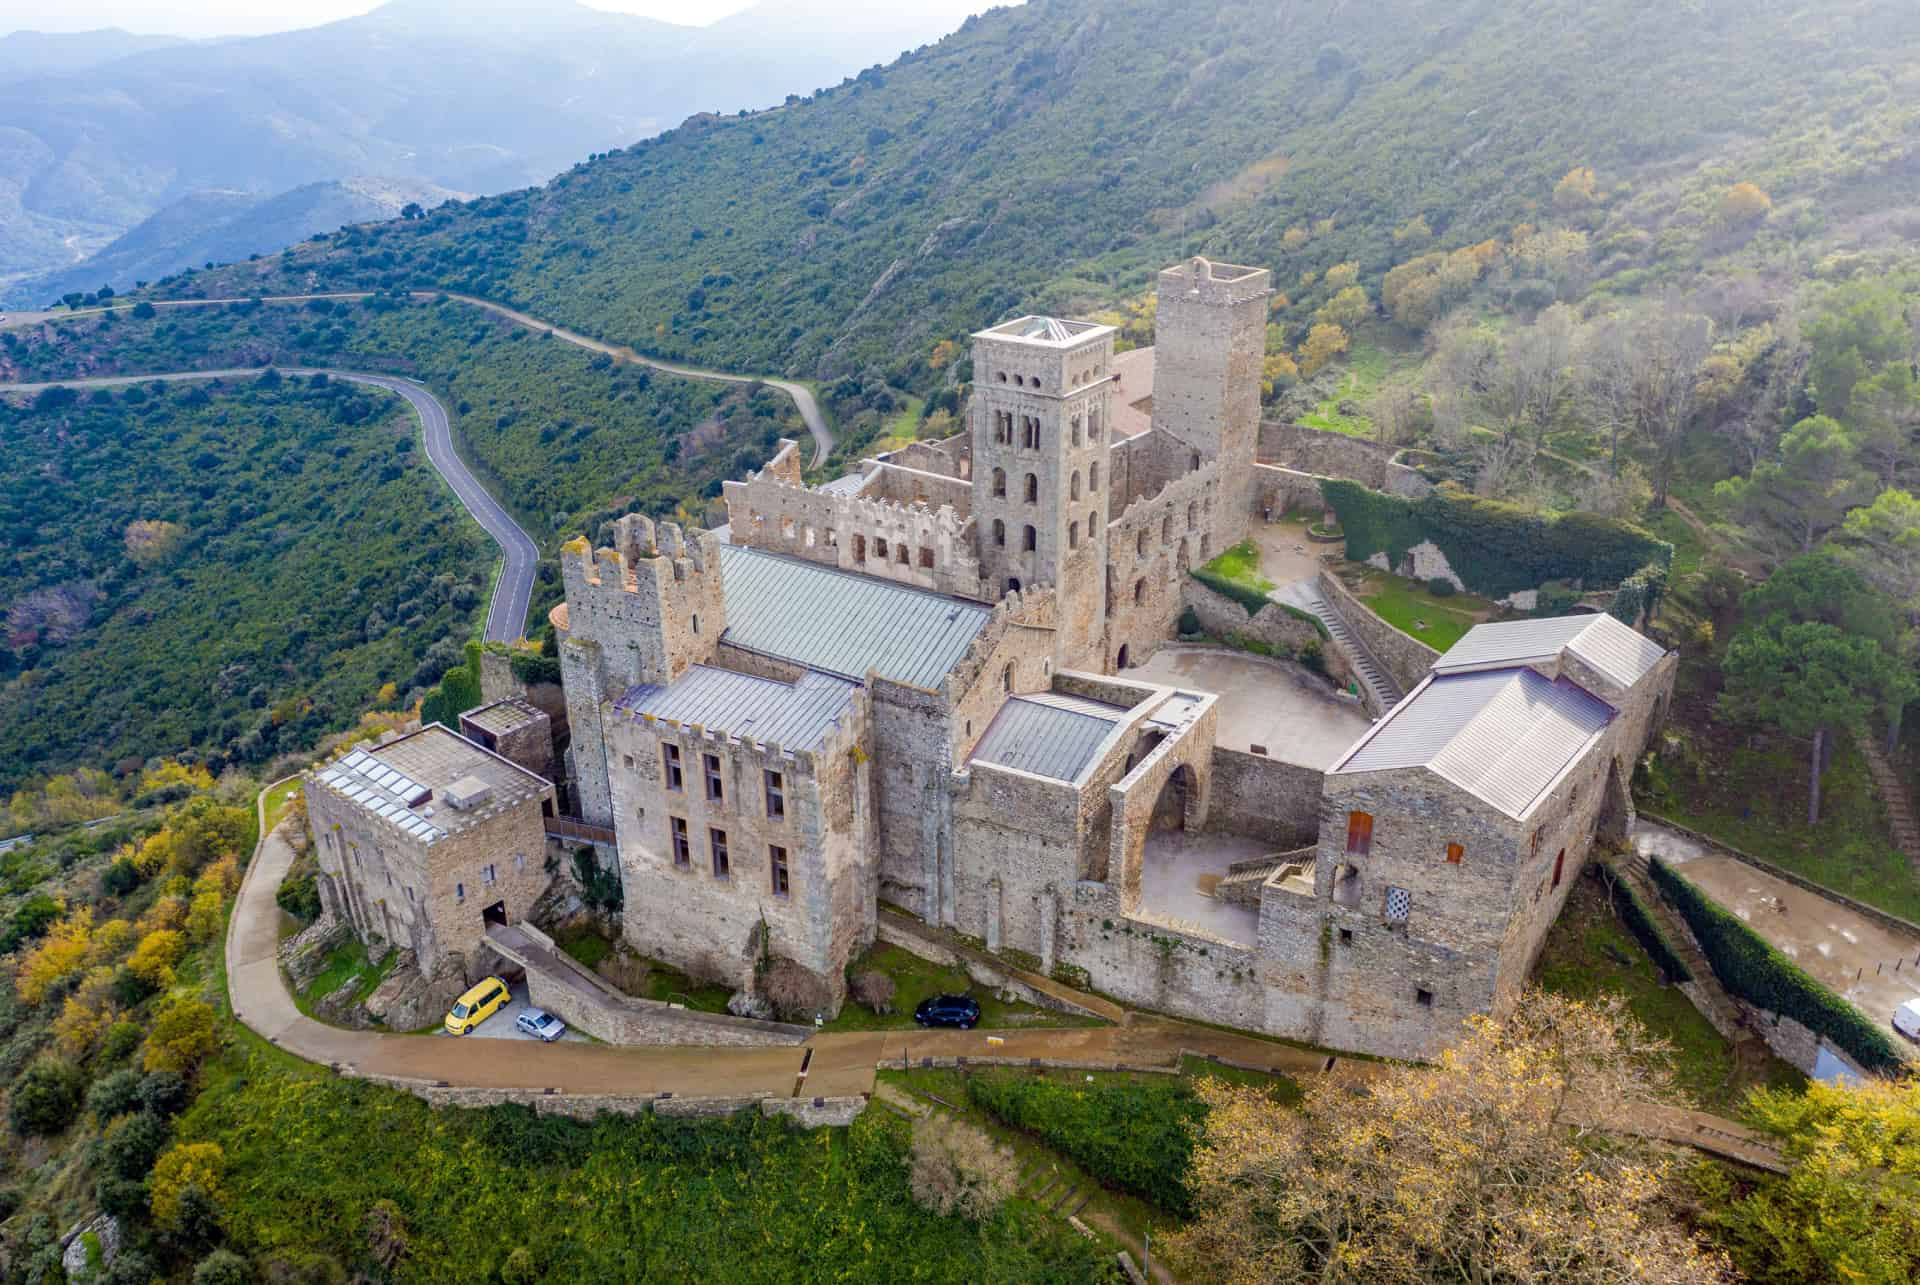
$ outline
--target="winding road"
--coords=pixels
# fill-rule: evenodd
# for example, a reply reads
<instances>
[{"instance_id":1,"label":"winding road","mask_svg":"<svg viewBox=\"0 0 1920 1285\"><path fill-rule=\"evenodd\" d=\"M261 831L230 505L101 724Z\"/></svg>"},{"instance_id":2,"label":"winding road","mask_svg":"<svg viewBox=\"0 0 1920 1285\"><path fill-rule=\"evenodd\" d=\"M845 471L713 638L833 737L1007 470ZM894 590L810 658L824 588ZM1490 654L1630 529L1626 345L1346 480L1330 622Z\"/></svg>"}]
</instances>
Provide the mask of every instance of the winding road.
<instances>
[{"instance_id":1,"label":"winding road","mask_svg":"<svg viewBox=\"0 0 1920 1285\"><path fill-rule=\"evenodd\" d=\"M443 297L500 317L585 350L608 356L616 361L646 367L675 377L733 385L765 384L790 397L815 443L814 467L824 466L836 442L813 393L806 386L789 380L719 371L675 363L646 356L630 346L610 344L563 328L507 306L481 298L442 291L414 291L410 296L417 300L433 300ZM29 311L0 315L0 329L9 329L108 312L130 311L134 304L75 310ZM371 292L336 292L257 297L261 303L301 303L322 299L356 302L372 297ZM187 308L220 306L256 302L255 298L232 298L150 301L155 308Z\"/></svg>"},{"instance_id":2,"label":"winding road","mask_svg":"<svg viewBox=\"0 0 1920 1285\"><path fill-rule=\"evenodd\" d=\"M447 408L417 383L398 377L330 369L273 367L161 373L0 385L0 394L35 394L50 388L104 388L150 383L255 378L268 368L287 376L326 375L331 378L384 389L403 398L419 418L428 459L471 516L500 547L504 560L489 608L485 632L486 641L512 642L523 635L539 556L537 545L471 473L455 451Z\"/></svg>"}]
</instances>

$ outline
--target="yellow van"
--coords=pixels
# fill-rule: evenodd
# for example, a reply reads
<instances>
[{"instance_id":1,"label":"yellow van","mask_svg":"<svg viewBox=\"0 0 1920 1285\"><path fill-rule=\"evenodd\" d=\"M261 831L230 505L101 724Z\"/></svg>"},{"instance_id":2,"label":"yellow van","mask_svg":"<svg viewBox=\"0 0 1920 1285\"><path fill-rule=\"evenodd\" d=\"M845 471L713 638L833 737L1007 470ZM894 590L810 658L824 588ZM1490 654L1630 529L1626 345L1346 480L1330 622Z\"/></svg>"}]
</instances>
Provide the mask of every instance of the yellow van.
<instances>
[{"instance_id":1,"label":"yellow van","mask_svg":"<svg viewBox=\"0 0 1920 1285\"><path fill-rule=\"evenodd\" d=\"M459 1037L468 1034L505 1004L509 998L509 991L506 983L498 977L488 977L465 992L456 1002L445 1019L445 1030Z\"/></svg>"}]
</instances>

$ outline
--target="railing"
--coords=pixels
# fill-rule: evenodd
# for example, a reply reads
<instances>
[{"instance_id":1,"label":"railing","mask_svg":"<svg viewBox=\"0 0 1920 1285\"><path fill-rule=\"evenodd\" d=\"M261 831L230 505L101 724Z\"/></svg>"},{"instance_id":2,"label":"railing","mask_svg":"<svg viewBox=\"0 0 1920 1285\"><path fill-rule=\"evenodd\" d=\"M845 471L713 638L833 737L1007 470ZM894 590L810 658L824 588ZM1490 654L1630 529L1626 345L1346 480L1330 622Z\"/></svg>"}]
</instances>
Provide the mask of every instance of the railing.
<instances>
[{"instance_id":1,"label":"railing","mask_svg":"<svg viewBox=\"0 0 1920 1285\"><path fill-rule=\"evenodd\" d=\"M543 820L545 831L550 837L576 840L606 846L616 846L616 833L612 828L595 826L579 819L562 817L546 816Z\"/></svg>"}]
</instances>

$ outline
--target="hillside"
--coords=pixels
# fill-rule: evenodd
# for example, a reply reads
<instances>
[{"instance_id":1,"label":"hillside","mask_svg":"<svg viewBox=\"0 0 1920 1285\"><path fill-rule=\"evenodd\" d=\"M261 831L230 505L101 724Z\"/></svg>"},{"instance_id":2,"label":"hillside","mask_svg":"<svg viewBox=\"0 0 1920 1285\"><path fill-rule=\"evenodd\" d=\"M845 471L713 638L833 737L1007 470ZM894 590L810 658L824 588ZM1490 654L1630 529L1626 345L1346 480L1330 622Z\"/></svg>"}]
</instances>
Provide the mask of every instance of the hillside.
<instances>
[{"instance_id":1,"label":"hillside","mask_svg":"<svg viewBox=\"0 0 1920 1285\"><path fill-rule=\"evenodd\" d=\"M491 192L541 181L583 156L643 139L699 111L770 107L791 91L807 92L949 29L954 0L908 0L884 31L840 33L825 25L769 42L756 24L713 32L588 8L568 0L395 0L359 18L252 39L169 43L87 63L112 45L79 37L39 37L39 47L68 51L0 87L0 278L63 268L188 193L225 188L268 196L317 182L375 173L470 192Z\"/></svg>"},{"instance_id":2,"label":"hillside","mask_svg":"<svg viewBox=\"0 0 1920 1285\"><path fill-rule=\"evenodd\" d=\"M174 37L137 34L111 28L85 32L51 33L35 31L16 31L0 37L0 83L41 76L79 72L138 53L183 43Z\"/></svg>"},{"instance_id":3,"label":"hillside","mask_svg":"<svg viewBox=\"0 0 1920 1285\"><path fill-rule=\"evenodd\" d=\"M701 118L663 137L578 166L546 186L299 249L292 257L171 283L171 293L434 282L522 303L543 315L668 354L819 378L884 377L906 387L926 382L930 347L1023 307L1081 311L1141 294L1150 269L1189 251L1276 267L1283 283L1353 260L1369 284L1420 250L1471 244L1548 210L1556 182L1573 166L1593 166L1619 196L1594 234L1602 283L1633 289L1723 267L1702 237L1701 202L1736 177L1753 176L1792 212L1740 260L1762 266L1816 249L1896 239L1883 217L1914 198L1911 128L1920 100L1900 93L1920 40L1893 0L1840 0L1811 15L1789 0L1742 6L1648 6L1641 0L1425 3L1391 0L1367 7L1230 3L1200 8L1168 0L1041 0L982 16L943 42L781 112L744 120Z\"/></svg>"}]
</instances>

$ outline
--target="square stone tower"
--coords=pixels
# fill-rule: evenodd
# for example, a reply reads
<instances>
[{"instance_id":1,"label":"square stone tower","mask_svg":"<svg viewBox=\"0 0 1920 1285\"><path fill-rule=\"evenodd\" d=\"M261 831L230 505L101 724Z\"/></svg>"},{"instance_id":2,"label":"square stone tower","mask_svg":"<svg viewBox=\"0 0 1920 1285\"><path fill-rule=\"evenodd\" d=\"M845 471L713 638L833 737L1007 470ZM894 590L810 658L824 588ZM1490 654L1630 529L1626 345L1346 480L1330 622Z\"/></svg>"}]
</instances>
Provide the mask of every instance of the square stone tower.
<instances>
[{"instance_id":1,"label":"square stone tower","mask_svg":"<svg viewBox=\"0 0 1920 1285\"><path fill-rule=\"evenodd\" d=\"M1257 450L1266 326L1272 285L1270 270L1214 263L1199 257L1162 271L1158 280L1153 427L1190 448L1202 461L1221 460L1222 539L1231 542L1242 538L1251 500L1251 469Z\"/></svg>"},{"instance_id":2,"label":"square stone tower","mask_svg":"<svg viewBox=\"0 0 1920 1285\"><path fill-rule=\"evenodd\" d=\"M1041 584L1055 587L1059 608L1060 664L1097 664L1101 649L1109 477L1108 460L1115 329L1097 324L1030 316L973 335L974 395L971 409L973 496L983 590L992 596Z\"/></svg>"}]
</instances>

